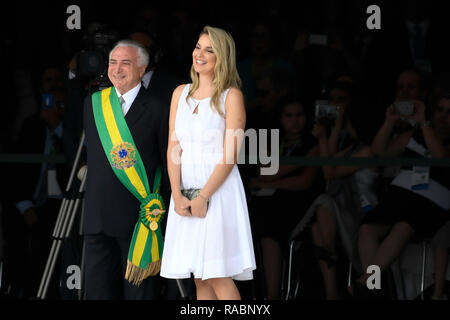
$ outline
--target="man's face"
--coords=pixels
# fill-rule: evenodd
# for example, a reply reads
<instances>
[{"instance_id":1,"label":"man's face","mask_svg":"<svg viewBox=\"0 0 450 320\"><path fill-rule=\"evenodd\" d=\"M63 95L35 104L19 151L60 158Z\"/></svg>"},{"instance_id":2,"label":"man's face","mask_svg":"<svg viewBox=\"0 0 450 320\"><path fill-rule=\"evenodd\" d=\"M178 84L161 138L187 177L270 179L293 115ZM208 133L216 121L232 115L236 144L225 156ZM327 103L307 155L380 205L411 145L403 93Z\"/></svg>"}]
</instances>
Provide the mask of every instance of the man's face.
<instances>
[{"instance_id":1,"label":"man's face","mask_svg":"<svg viewBox=\"0 0 450 320\"><path fill-rule=\"evenodd\" d=\"M138 66L138 59L137 48L133 47L127 47L117 47L111 54L108 70L108 77L116 89L122 94L124 94L139 84L145 72L146 65Z\"/></svg>"},{"instance_id":2,"label":"man's face","mask_svg":"<svg viewBox=\"0 0 450 320\"><path fill-rule=\"evenodd\" d=\"M421 89L419 76L413 72L405 72L400 75L397 82L397 89L396 98L399 100L423 100L423 93Z\"/></svg>"},{"instance_id":3,"label":"man's face","mask_svg":"<svg viewBox=\"0 0 450 320\"><path fill-rule=\"evenodd\" d=\"M42 91L47 93L56 88L63 87L64 85L63 76L61 72L58 69L54 68L49 68L44 71L44 72L42 76Z\"/></svg>"},{"instance_id":4,"label":"man's face","mask_svg":"<svg viewBox=\"0 0 450 320\"><path fill-rule=\"evenodd\" d=\"M286 133L291 134L301 134L305 127L306 121L305 112L304 114L303 106L297 103L293 103L286 106L281 116L281 123Z\"/></svg>"}]
</instances>

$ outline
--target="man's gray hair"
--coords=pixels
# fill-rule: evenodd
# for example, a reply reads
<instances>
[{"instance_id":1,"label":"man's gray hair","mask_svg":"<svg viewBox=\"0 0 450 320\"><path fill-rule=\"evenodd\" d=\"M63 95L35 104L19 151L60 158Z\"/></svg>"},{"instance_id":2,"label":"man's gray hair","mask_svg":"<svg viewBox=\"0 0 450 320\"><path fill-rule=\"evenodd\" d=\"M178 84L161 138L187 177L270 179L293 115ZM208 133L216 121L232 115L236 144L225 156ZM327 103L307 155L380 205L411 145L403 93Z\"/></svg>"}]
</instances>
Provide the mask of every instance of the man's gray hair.
<instances>
[{"instance_id":1,"label":"man's gray hair","mask_svg":"<svg viewBox=\"0 0 450 320\"><path fill-rule=\"evenodd\" d=\"M140 68L143 64L144 65L148 66L149 60L149 55L145 47L138 42L133 40L127 40L121 40L116 43L112 49L109 54L109 60L111 60L111 55L114 50L118 47L133 47L137 49L138 59L138 65Z\"/></svg>"}]
</instances>

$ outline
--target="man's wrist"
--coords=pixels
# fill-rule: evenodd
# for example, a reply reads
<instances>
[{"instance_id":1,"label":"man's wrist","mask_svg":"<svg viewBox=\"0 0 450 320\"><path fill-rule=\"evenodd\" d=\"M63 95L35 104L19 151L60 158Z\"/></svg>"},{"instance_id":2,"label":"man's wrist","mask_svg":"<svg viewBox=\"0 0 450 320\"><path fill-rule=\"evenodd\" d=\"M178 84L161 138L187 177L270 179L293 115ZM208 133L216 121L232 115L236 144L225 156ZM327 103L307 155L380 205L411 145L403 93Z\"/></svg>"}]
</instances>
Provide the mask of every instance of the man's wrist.
<instances>
[{"instance_id":1,"label":"man's wrist","mask_svg":"<svg viewBox=\"0 0 450 320\"><path fill-rule=\"evenodd\" d=\"M421 129L428 127L431 127L432 123L431 125L431 121L427 120L422 121L424 122L418 122L419 125Z\"/></svg>"}]
</instances>

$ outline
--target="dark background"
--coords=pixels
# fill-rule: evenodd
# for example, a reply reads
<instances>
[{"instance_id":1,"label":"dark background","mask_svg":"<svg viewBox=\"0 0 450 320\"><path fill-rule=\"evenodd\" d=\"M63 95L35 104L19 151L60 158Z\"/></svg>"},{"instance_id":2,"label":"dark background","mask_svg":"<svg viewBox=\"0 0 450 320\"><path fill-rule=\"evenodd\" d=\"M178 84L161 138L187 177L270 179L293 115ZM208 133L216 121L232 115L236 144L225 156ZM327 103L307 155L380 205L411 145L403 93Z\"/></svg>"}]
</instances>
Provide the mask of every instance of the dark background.
<instances>
[{"instance_id":1,"label":"dark background","mask_svg":"<svg viewBox=\"0 0 450 320\"><path fill-rule=\"evenodd\" d=\"M190 82L189 77L191 54L202 28L207 24L225 29L230 32L236 42L238 66L244 62L255 58L252 48L253 26L257 23L264 23L270 32L270 49L268 54L272 59L286 61L295 75L292 91L305 101L305 108L312 108L314 99L320 98L323 90L336 75L350 74L359 87L360 120L377 129L384 118L385 109L395 98L395 83L400 72L414 66L409 53L405 18L419 19L427 16L431 24L427 40L426 54L432 70L427 75L430 86L437 84L449 87L450 61L450 52L448 44L450 40L449 10L441 2L420 0L408 1L329 0L294 1L191 1L125 1L121 2L87 1L39 1L27 3L16 1L7 5L2 4L0 24L0 58L2 70L2 97L0 123L0 154L13 152L24 118L39 111L40 80L44 69L55 66L61 69L67 79L69 62L79 52L90 49L86 38L92 23L102 24L104 33L114 32L120 39L132 31L143 29L149 30L156 35L163 54L160 67ZM329 41L326 54L320 55L321 51L296 50L296 42L301 34L327 34ZM81 30L68 30L66 26L67 15L66 10L70 4L77 4L81 10ZM379 5L381 10L381 30L367 30L367 7L373 4ZM39 103L27 105L19 103L25 94ZM243 90L248 103L251 98L244 83ZM1 187L7 189L7 182ZM2 162L3 171L7 167Z\"/></svg>"},{"instance_id":2,"label":"dark background","mask_svg":"<svg viewBox=\"0 0 450 320\"><path fill-rule=\"evenodd\" d=\"M251 32L254 22L266 23L271 32L271 54L293 64L296 73L307 86L297 86L294 90L308 96L309 100L317 98L318 85L312 77L319 72L332 73L332 59L323 58L324 64L319 60L321 70L309 70L307 75L295 65L295 41L299 32L327 34L330 41L337 39L340 47L337 59L345 59L346 66L344 72L349 72L361 83L368 100L380 106L378 110L369 110L377 116L383 117L385 108L393 99L396 78L401 71L412 66L406 50L405 17L409 15L429 16L432 26L427 45L428 58L432 63L432 77L437 80L450 72L448 41L450 34L446 8L438 2L417 0L410 1L322 0L308 1L231 1L149 1L145 2L131 1L114 3L102 1L70 2L66 1L50 2L40 1L25 3L19 1L3 6L1 24L1 58L3 70L6 74L4 86L8 94L2 106L0 133L1 137L0 152L8 152L15 139L25 114L34 112L21 110L17 103L18 89L17 81L22 77L32 81L34 96L38 96L38 88L42 71L49 66L57 66L67 72L68 63L79 51L89 49L85 39L90 25L95 22L99 23L107 30L124 36L130 31L144 28L155 33L164 52L163 67L188 80L192 49L202 27L207 24L224 28L232 34L236 42L238 62L252 57L251 46ZM80 5L81 12L81 30L68 30L66 26L67 15L66 8L72 4ZM368 30L366 26L367 15L366 10L372 3L381 7L381 30Z\"/></svg>"}]
</instances>

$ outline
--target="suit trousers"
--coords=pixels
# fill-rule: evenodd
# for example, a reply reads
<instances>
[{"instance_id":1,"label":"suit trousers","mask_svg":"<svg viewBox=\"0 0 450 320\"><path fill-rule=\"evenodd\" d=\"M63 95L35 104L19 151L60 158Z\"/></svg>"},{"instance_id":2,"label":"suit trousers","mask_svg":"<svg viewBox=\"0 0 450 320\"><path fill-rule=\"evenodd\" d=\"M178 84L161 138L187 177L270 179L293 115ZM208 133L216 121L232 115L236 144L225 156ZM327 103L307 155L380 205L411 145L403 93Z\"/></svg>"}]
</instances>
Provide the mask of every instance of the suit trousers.
<instances>
[{"instance_id":1,"label":"suit trousers","mask_svg":"<svg viewBox=\"0 0 450 320\"><path fill-rule=\"evenodd\" d=\"M93 235L85 235L85 257L84 276L85 300L115 300L119 299L132 300L142 300L161 299L161 279L159 275L151 276L146 279L138 286L132 284L124 278L127 264L128 250L132 238L127 239L112 237L101 233Z\"/></svg>"}]
</instances>

